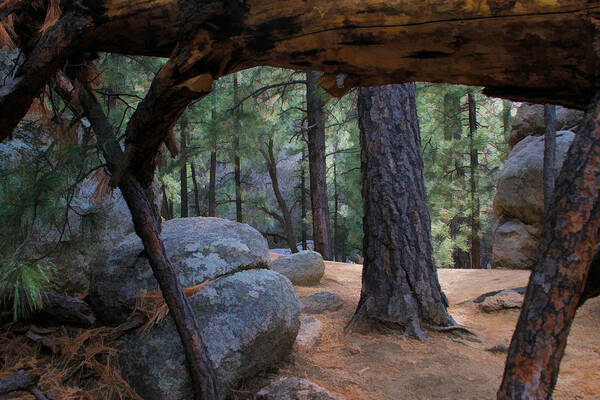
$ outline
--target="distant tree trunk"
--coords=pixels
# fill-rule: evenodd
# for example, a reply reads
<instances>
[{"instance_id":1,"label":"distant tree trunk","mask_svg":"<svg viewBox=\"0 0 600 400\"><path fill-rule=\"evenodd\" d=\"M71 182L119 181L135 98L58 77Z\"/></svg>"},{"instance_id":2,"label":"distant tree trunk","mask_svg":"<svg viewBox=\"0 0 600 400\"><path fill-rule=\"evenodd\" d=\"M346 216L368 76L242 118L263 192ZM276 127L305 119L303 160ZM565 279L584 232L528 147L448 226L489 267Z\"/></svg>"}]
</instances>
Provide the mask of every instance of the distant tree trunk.
<instances>
[{"instance_id":1,"label":"distant tree trunk","mask_svg":"<svg viewBox=\"0 0 600 400\"><path fill-rule=\"evenodd\" d=\"M333 257L334 261L339 261L339 232L338 217L339 199L337 179L337 158L338 142L336 137L335 141L333 159L333 175L334 197L334 218L333 253Z\"/></svg>"},{"instance_id":2,"label":"distant tree trunk","mask_svg":"<svg viewBox=\"0 0 600 400\"><path fill-rule=\"evenodd\" d=\"M208 214L209 217L216 217L216 177L217 159L217 155L216 148L213 147L210 154L210 166L209 189L209 197L208 201L209 205Z\"/></svg>"},{"instance_id":3,"label":"distant tree trunk","mask_svg":"<svg viewBox=\"0 0 600 400\"><path fill-rule=\"evenodd\" d=\"M554 167L555 163L556 143L556 106L545 104L544 108L545 130L543 176L544 202L544 208L546 213L548 212L552 195L554 189L555 175Z\"/></svg>"},{"instance_id":4,"label":"distant tree trunk","mask_svg":"<svg viewBox=\"0 0 600 400\"><path fill-rule=\"evenodd\" d=\"M590 270L595 248L599 238L600 214L600 118L600 92L597 93L569 149L556 183L549 210L545 216L540 243L521 312L508 353L503 380L498 393L498 399L550 399L558 377L560 362L564 354L568 334L577 309L589 287L588 279L592 278L598 284L598 269Z\"/></svg>"},{"instance_id":5,"label":"distant tree trunk","mask_svg":"<svg viewBox=\"0 0 600 400\"><path fill-rule=\"evenodd\" d=\"M197 180L197 177L195 165L193 161L190 163L192 179L194 187L194 199L195 203L196 213L197 216L201 216L200 207L200 203L199 188Z\"/></svg>"},{"instance_id":6,"label":"distant tree trunk","mask_svg":"<svg viewBox=\"0 0 600 400\"><path fill-rule=\"evenodd\" d=\"M331 260L332 256L329 229L329 214L326 177L325 138L325 119L323 114L324 98L324 91L318 87L317 81L321 75L317 72L306 72L307 83L306 97L307 101L308 136L308 149L311 203L313 223L313 233L314 249L322 255L325 260Z\"/></svg>"},{"instance_id":7,"label":"distant tree trunk","mask_svg":"<svg viewBox=\"0 0 600 400\"><path fill-rule=\"evenodd\" d=\"M236 204L236 218L237 222L243 222L242 200L241 179L241 170L239 152L239 137L241 134L240 114L242 106L241 104L233 110L234 116L234 136L233 140L234 162L234 170L235 190L236 196L235 200ZM238 74L234 73L233 91L234 95L233 97L234 107L239 104Z\"/></svg>"},{"instance_id":8,"label":"distant tree trunk","mask_svg":"<svg viewBox=\"0 0 600 400\"><path fill-rule=\"evenodd\" d=\"M471 227L471 237L470 242L471 246L470 259L470 267L474 269L480 269L480 249L481 247L479 234L480 230L480 203L478 193L478 180L477 176L479 164L478 157L478 150L475 141L475 137L477 130L476 107L476 102L473 92L468 92L469 114L469 135L470 157L470 181L471 203L471 213L470 217Z\"/></svg>"},{"instance_id":9,"label":"distant tree trunk","mask_svg":"<svg viewBox=\"0 0 600 400\"><path fill-rule=\"evenodd\" d=\"M509 135L510 137L511 125L511 118L512 102L508 100L503 100L503 109L502 113L503 125L503 133L505 141L505 143L508 143Z\"/></svg>"},{"instance_id":10,"label":"distant tree trunk","mask_svg":"<svg viewBox=\"0 0 600 400\"><path fill-rule=\"evenodd\" d=\"M360 89L358 103L361 149L362 193L364 204L363 228L364 232L364 260L361 295L355 315L349 325L349 329L366 324L367 328L372 323L399 328L409 335L424 339L422 323L438 326L454 325L454 321L447 311L447 301L440 287L435 267L433 263L429 212L427 208L419 127L416 109L416 88L414 83Z\"/></svg>"},{"instance_id":11,"label":"distant tree trunk","mask_svg":"<svg viewBox=\"0 0 600 400\"><path fill-rule=\"evenodd\" d=\"M271 179L273 191L281 213L281 216L270 213L281 224L284 231L286 240L292 253L298 253L296 238L294 234L291 214L280 190L277 173L277 162L274 154L273 143L273 139L269 138L266 152L265 150L260 150L266 162L269 175Z\"/></svg>"},{"instance_id":12,"label":"distant tree trunk","mask_svg":"<svg viewBox=\"0 0 600 400\"><path fill-rule=\"evenodd\" d=\"M161 185L161 194L162 198L161 205L161 215L165 220L169 220L173 218L169 208L169 200L166 193L166 189L164 185Z\"/></svg>"},{"instance_id":13,"label":"distant tree trunk","mask_svg":"<svg viewBox=\"0 0 600 400\"><path fill-rule=\"evenodd\" d=\"M181 136L181 152L182 164L180 174L180 178L181 182L180 186L181 190L180 194L181 204L181 217L184 218L189 216L188 212L189 208L188 203L188 188L187 181L188 177L187 173L186 150L186 136L187 122L185 118L181 118L180 122Z\"/></svg>"},{"instance_id":14,"label":"distant tree trunk","mask_svg":"<svg viewBox=\"0 0 600 400\"><path fill-rule=\"evenodd\" d=\"M307 238L306 219L307 215L306 204L306 183L305 166L306 154L304 146L302 146L301 161L301 171L300 175L301 179L300 185L301 217L301 233L302 249L307 251Z\"/></svg>"},{"instance_id":15,"label":"distant tree trunk","mask_svg":"<svg viewBox=\"0 0 600 400\"><path fill-rule=\"evenodd\" d=\"M462 112L460 99L460 95L454 91L449 91L444 95L443 112L443 118L444 140L451 141L459 141L462 137L462 121L461 116ZM458 207L458 212L451 220L449 226L449 234L452 239L456 239L461 233L466 220L463 214L464 210L461 202L453 202ZM455 246L452 250L453 267L462 269L471 267L471 259L470 252L465 251L461 247ZM450 168L454 168L456 179L460 180L461 185L464 185L465 173L462 163L462 154L453 157Z\"/></svg>"}]
</instances>

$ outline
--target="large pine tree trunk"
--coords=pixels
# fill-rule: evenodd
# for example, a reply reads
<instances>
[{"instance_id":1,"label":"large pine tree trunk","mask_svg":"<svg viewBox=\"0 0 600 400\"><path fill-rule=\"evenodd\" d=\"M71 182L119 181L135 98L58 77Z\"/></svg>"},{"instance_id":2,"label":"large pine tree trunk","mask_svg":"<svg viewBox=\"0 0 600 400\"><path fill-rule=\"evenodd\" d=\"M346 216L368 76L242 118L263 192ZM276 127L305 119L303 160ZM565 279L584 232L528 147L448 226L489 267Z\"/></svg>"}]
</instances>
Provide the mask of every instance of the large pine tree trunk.
<instances>
[{"instance_id":1,"label":"large pine tree trunk","mask_svg":"<svg viewBox=\"0 0 600 400\"><path fill-rule=\"evenodd\" d=\"M537 253L537 260L530 278L522 309L511 343L501 386L498 393L498 399L550 399L558 377L560 362L564 354L568 334L577 309L582 299L593 292L589 284L586 288L587 279L592 276L597 284L598 272L596 263L590 272L594 249L599 237L598 230L600 223L600 120L600 93L598 93L583 121L582 126L570 147L556 183L549 210L546 214L540 242Z\"/></svg>"},{"instance_id":2,"label":"large pine tree trunk","mask_svg":"<svg viewBox=\"0 0 600 400\"><path fill-rule=\"evenodd\" d=\"M429 213L427 207L419 127L416 109L415 85L411 83L402 85L390 85L372 88L360 88L358 106L361 147L362 194L364 203L363 229L364 233L364 260L361 295L356 312L349 326L351 328L367 322L375 322L402 329L409 335L424 338L422 324L445 326L455 323L446 309L447 305L439 284L436 269L433 263Z\"/></svg>"},{"instance_id":3,"label":"large pine tree trunk","mask_svg":"<svg viewBox=\"0 0 600 400\"><path fill-rule=\"evenodd\" d=\"M327 192L325 146L325 121L323 109L324 103L324 94L317 84L320 74L316 72L307 72L307 88L306 92L307 104L308 134L308 150L310 185L310 191L313 225L314 250L320 253L325 260L331 260L332 256L329 229L329 212Z\"/></svg>"}]
</instances>

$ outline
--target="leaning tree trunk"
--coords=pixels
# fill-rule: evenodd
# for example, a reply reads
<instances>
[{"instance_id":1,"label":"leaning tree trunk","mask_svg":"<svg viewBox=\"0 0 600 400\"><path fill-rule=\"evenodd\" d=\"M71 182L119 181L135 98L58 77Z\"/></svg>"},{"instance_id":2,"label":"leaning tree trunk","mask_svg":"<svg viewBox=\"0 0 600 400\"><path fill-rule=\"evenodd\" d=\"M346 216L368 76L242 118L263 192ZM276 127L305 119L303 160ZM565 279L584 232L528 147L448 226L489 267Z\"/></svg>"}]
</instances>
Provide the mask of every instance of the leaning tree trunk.
<instances>
[{"instance_id":1,"label":"leaning tree trunk","mask_svg":"<svg viewBox=\"0 0 600 400\"><path fill-rule=\"evenodd\" d=\"M152 189L145 189L137 180L133 174L126 170L119 181L119 187L132 216L135 231L142 241L144 250L179 334L184 350L196 400L216 400L218 396L216 374L205 343L199 332L193 312L188 303L178 279L168 258L160 236L160 217L153 200ZM114 131L96 98L90 90L79 84L74 87L66 87L66 79L61 82L63 86L58 90L68 103L79 106L90 122L98 139L98 147L102 150L110 172L114 173L125 156L122 151Z\"/></svg>"},{"instance_id":2,"label":"leaning tree trunk","mask_svg":"<svg viewBox=\"0 0 600 400\"><path fill-rule=\"evenodd\" d=\"M329 229L329 212L327 192L326 173L325 140L325 131L323 107L324 103L323 98L324 94L317 84L320 74L316 72L306 72L307 83L306 97L307 103L308 135L308 150L310 185L310 192L312 213L314 250L320 253L325 260L331 260L332 256Z\"/></svg>"},{"instance_id":3,"label":"leaning tree trunk","mask_svg":"<svg viewBox=\"0 0 600 400\"><path fill-rule=\"evenodd\" d=\"M291 212L290 211L281 192L277 172L277 161L274 152L273 143L273 139L269 138L266 151L260 150L266 162L269 175L271 179L272 187L278 206L281 212L281 217L277 216L277 220L281 224L285 234L285 237L291 252L296 253L298 252L296 238L293 228Z\"/></svg>"},{"instance_id":4,"label":"leaning tree trunk","mask_svg":"<svg viewBox=\"0 0 600 400\"><path fill-rule=\"evenodd\" d=\"M364 260L361 295L358 306L349 328L372 322L400 328L410 335L423 339L422 323L444 327L455 323L447 311L445 297L441 290L433 260L430 227L430 218L426 203L426 196L418 119L416 110L415 85L411 83L402 85L391 85L373 88L360 88L358 106L361 146L362 193L364 204L363 228L364 232Z\"/></svg>"},{"instance_id":5,"label":"leaning tree trunk","mask_svg":"<svg viewBox=\"0 0 600 400\"><path fill-rule=\"evenodd\" d=\"M568 334L577 308L581 303L582 297L589 295L591 288L586 285L594 252L595 244L599 241L598 228L600 224L600 134L600 91L585 116L583 124L570 147L556 183L549 210L546 214L541 238L537 253L537 260L530 278L521 313L511 343L501 386L498 393L498 399L550 399L558 377L560 362L564 354ZM597 284L598 270L594 264L593 276Z\"/></svg>"}]
</instances>

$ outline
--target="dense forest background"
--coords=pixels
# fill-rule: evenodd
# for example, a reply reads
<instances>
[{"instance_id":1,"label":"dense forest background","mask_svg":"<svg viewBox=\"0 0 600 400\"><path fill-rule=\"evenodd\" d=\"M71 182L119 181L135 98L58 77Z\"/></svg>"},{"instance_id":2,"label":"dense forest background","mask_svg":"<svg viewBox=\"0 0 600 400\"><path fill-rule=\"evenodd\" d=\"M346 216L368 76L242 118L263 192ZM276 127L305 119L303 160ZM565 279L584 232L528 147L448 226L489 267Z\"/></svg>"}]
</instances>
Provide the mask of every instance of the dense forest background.
<instances>
[{"instance_id":1,"label":"dense forest background","mask_svg":"<svg viewBox=\"0 0 600 400\"><path fill-rule=\"evenodd\" d=\"M300 248L311 247L312 229L307 143L307 72L260 67L220 78L209 96L189 107L175 127L170 148L176 157L172 158L164 151L157 177L157 191L162 203L162 214L165 219L189 216L216 216L245 222L255 227L267 237L271 248L290 248L289 242L298 243ZM92 195L99 198L110 196L108 177L102 173L103 159L97 152L90 126L79 118L50 88L25 122L21 123L15 134L17 140L0 146L0 219L7 222L1 236L0 250L5 264L14 264L14 260L34 260L13 265L20 278L38 285L50 279L58 247L50 245L76 230L92 241L95 228L103 223L101 216L92 213L78 227L69 222L69 212L78 212L73 200L75 188L90 177L100 181ZM491 258L492 204L496 176L507 157L507 140L515 108L512 102L485 97L478 88L437 84L421 83L416 86L429 207L431 213L435 263L442 267L470 268L473 245L480 247L479 267L487 267ZM332 257L338 261L360 262L362 247L362 202L360 192L360 150L356 103L357 91L353 90L341 99L323 96L326 141L327 189ZM128 120L148 89L152 78L165 60L109 54L101 56L88 72L112 124L122 136ZM0 71L10 72L19 61L19 53L3 50ZM477 111L469 115L469 106ZM24 157L31 162L19 163ZM38 245L43 236L44 246Z\"/></svg>"}]
</instances>

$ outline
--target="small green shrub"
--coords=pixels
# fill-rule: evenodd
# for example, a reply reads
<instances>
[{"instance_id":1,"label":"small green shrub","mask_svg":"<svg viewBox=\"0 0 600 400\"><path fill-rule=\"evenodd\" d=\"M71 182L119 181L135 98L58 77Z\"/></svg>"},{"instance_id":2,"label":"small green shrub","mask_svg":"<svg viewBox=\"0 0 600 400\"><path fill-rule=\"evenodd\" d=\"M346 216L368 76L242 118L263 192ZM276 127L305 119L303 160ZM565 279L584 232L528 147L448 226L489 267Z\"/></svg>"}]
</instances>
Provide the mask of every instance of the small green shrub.
<instances>
[{"instance_id":1,"label":"small green shrub","mask_svg":"<svg viewBox=\"0 0 600 400\"><path fill-rule=\"evenodd\" d=\"M41 308L43 304L43 290L50 286L51 277L54 270L54 264L48 261L41 261L33 262L25 261L9 260L2 263L0 267L0 301L2 313L2 317L6 317L10 312L14 321L20 318L24 318L29 317L30 313Z\"/></svg>"}]
</instances>

